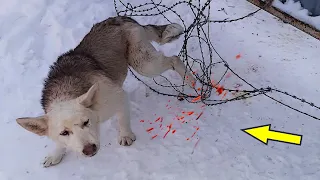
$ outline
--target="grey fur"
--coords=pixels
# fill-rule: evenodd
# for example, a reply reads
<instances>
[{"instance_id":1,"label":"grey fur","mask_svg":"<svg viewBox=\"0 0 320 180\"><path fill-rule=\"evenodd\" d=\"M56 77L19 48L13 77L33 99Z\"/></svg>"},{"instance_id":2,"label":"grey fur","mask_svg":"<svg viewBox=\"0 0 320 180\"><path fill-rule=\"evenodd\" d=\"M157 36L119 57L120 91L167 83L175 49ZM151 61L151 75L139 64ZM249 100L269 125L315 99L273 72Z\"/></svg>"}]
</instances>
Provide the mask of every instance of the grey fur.
<instances>
[{"instance_id":1,"label":"grey fur","mask_svg":"<svg viewBox=\"0 0 320 180\"><path fill-rule=\"evenodd\" d=\"M124 25L132 23L140 26L137 21L129 17L121 16L117 17L112 17L94 25L90 31L75 49L61 55L58 59L51 67L47 78L45 79L44 86L42 93L41 103L45 112L47 112L49 104L54 100L58 100L63 101L75 98L83 94L95 83L93 79L98 76L105 76L121 86L127 74L128 65L133 63L128 62L128 49L130 45ZM166 25L149 25L143 26L147 33L148 38L157 42L163 43L161 40L168 24Z\"/></svg>"},{"instance_id":2,"label":"grey fur","mask_svg":"<svg viewBox=\"0 0 320 180\"><path fill-rule=\"evenodd\" d=\"M91 30L83 39L75 49L61 55L55 63L50 68L48 76L45 80L42 96L41 103L44 110L46 112L49 105L52 101L58 99L62 101L73 99L83 94L94 84L93 79L94 76L104 76L112 80L116 83L120 83L123 82L127 74L127 47L122 44L128 44L122 32L121 25L126 22L138 23L129 17L113 17L94 25Z\"/></svg>"}]
</instances>

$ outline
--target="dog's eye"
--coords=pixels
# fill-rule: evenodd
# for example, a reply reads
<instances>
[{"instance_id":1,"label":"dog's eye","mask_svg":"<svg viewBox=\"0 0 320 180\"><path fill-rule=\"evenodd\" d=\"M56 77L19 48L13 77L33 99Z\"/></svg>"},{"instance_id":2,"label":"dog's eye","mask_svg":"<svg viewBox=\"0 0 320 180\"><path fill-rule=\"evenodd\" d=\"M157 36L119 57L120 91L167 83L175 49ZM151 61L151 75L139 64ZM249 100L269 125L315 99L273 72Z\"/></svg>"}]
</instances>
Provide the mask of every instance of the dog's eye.
<instances>
[{"instance_id":1,"label":"dog's eye","mask_svg":"<svg viewBox=\"0 0 320 180\"><path fill-rule=\"evenodd\" d=\"M89 119L83 123L83 126L87 126L89 123Z\"/></svg>"},{"instance_id":2,"label":"dog's eye","mask_svg":"<svg viewBox=\"0 0 320 180\"><path fill-rule=\"evenodd\" d=\"M63 136L68 136L69 134L69 132L68 131L64 131L59 134Z\"/></svg>"}]
</instances>

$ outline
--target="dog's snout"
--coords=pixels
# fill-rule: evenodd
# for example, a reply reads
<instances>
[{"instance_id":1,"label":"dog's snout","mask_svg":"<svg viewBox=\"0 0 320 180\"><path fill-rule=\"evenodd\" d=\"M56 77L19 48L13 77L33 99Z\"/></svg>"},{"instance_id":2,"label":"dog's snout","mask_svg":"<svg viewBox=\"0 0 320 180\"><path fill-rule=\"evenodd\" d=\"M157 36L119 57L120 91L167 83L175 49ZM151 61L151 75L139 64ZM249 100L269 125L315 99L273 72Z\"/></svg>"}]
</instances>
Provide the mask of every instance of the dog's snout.
<instances>
[{"instance_id":1,"label":"dog's snout","mask_svg":"<svg viewBox=\"0 0 320 180\"><path fill-rule=\"evenodd\" d=\"M82 153L88 156L92 156L96 154L97 150L97 146L94 144L89 144L85 145L82 152L84 152Z\"/></svg>"}]
</instances>

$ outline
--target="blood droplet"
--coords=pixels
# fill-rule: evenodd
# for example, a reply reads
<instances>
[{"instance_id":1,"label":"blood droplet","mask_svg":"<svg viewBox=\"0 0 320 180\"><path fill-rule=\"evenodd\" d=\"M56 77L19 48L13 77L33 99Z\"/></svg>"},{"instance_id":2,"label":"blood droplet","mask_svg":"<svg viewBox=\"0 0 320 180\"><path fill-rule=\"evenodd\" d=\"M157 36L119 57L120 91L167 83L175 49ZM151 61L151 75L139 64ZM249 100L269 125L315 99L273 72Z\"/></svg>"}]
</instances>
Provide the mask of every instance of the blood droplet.
<instances>
[{"instance_id":1,"label":"blood droplet","mask_svg":"<svg viewBox=\"0 0 320 180\"><path fill-rule=\"evenodd\" d=\"M152 135L152 139L156 138L158 135L154 135L153 137Z\"/></svg>"},{"instance_id":2,"label":"blood droplet","mask_svg":"<svg viewBox=\"0 0 320 180\"><path fill-rule=\"evenodd\" d=\"M147 132L151 132L154 128L150 128L146 130Z\"/></svg>"},{"instance_id":3,"label":"blood droplet","mask_svg":"<svg viewBox=\"0 0 320 180\"><path fill-rule=\"evenodd\" d=\"M201 99L201 98L200 94L199 96L193 99L192 98L192 102L195 102Z\"/></svg>"}]
</instances>

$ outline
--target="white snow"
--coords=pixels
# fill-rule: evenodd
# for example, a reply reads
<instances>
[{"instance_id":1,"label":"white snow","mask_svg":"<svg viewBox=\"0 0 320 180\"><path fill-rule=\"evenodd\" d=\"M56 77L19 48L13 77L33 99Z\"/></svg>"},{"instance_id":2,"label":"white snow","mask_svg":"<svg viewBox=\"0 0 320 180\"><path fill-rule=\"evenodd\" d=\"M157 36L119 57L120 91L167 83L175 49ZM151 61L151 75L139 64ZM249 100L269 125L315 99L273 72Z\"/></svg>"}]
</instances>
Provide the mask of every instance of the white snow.
<instances>
[{"instance_id":1,"label":"white snow","mask_svg":"<svg viewBox=\"0 0 320 180\"><path fill-rule=\"evenodd\" d=\"M116 15L112 1L44 0L33 0L23 1L13 0L1 2L0 15L0 123L0 180L36 180L40 179L53 180L95 179L122 180L165 180L213 180L298 180L316 180L320 175L319 167L320 161L320 122L278 104L264 96L260 96L246 100L205 108L204 114L196 122L193 115L188 124L182 124L174 120L175 114L181 115L180 110L201 112L199 104L194 105L172 98L152 93L150 97L145 98L145 87L130 74L126 80L125 87L130 93L133 131L137 134L137 140L131 147L122 147L116 142L117 134L117 124L115 118L103 124L101 134L102 147L98 154L91 158L85 158L72 153L68 154L59 165L45 169L40 162L54 147L53 142L46 138L37 136L21 128L15 121L17 117L42 115L40 101L42 83L47 74L49 66L55 61L58 55L76 46L95 23L108 17ZM319 105L320 101L320 63L319 59L320 42L315 39L265 12L261 11L255 15L238 22L221 24L211 24L210 29L211 41L220 54L239 75L257 87L273 86ZM271 123L273 129L303 135L302 147L271 141L267 146L244 133L240 129L267 124ZM258 8L246 1L230 0L216 0L211 3L211 19L217 20L242 17ZM270 95L315 116L320 117L320 111L281 95ZM158 48L170 54L177 54L181 48L182 38L175 42ZM193 15L186 5L175 8L187 23L191 24ZM163 116L163 127L173 123L174 134L170 133L163 139L166 129L158 129L158 124L154 122L159 116ZM167 23L162 16L135 18L141 23ZM238 84L244 84L241 88L248 89L241 80L232 75L222 84L231 88ZM189 54L199 57L199 44L189 44ZM194 125L200 128L194 137L187 141L195 131ZM131 4L140 4L148 0L134 0ZM163 4L174 4L174 0L163 0ZM145 130L151 127L156 127L150 135ZM175 16L167 16L173 21L180 23ZM166 75L176 76L175 72L167 72ZM234 58L241 53L241 59ZM226 12L218 11L223 7ZM169 111L166 104L172 107ZM217 68L215 73L222 71ZM205 56L210 57L205 50ZM157 133L158 137L151 139Z\"/></svg>"},{"instance_id":2,"label":"white snow","mask_svg":"<svg viewBox=\"0 0 320 180\"><path fill-rule=\"evenodd\" d=\"M275 7L292 16L297 19L310 25L314 27L319 30L320 30L320 16L309 16L309 11L301 6L301 4L299 1L295 2L292 0L288 0L284 3L283 3L278 0L274 0L272 4Z\"/></svg>"}]
</instances>

